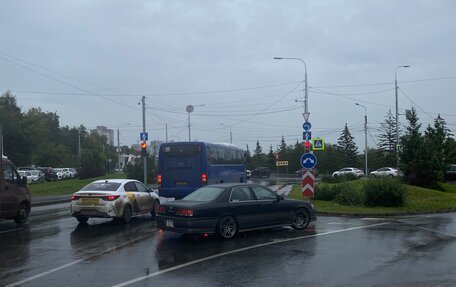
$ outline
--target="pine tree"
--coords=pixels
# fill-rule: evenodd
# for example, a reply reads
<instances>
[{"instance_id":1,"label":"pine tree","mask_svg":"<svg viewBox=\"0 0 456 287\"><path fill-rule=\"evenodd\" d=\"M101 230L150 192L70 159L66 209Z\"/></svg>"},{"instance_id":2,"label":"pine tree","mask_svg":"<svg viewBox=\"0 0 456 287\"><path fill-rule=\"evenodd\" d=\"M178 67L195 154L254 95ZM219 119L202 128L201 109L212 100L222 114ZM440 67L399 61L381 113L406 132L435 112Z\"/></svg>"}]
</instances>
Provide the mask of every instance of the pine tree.
<instances>
[{"instance_id":1,"label":"pine tree","mask_svg":"<svg viewBox=\"0 0 456 287\"><path fill-rule=\"evenodd\" d=\"M396 135L396 119L391 112L391 110L389 110L385 118L384 122L381 123L381 133L378 138L380 139L378 144L380 152L384 157L386 165L390 166L394 166L396 162L396 148L397 144Z\"/></svg>"},{"instance_id":2,"label":"pine tree","mask_svg":"<svg viewBox=\"0 0 456 287\"><path fill-rule=\"evenodd\" d=\"M259 166L264 166L266 161L265 156L266 155L262 152L262 148L258 140L257 141L256 146L253 157L252 156L254 166L258 167Z\"/></svg>"},{"instance_id":3,"label":"pine tree","mask_svg":"<svg viewBox=\"0 0 456 287\"><path fill-rule=\"evenodd\" d=\"M412 185L426 186L429 180L427 179L428 175L426 171L427 167L426 160L426 155L424 145L424 140L420 132L421 125L415 109L413 107L410 114L407 118L408 124L405 135L401 137L401 150L399 151L400 161L400 168L404 174L406 181Z\"/></svg>"},{"instance_id":4,"label":"pine tree","mask_svg":"<svg viewBox=\"0 0 456 287\"><path fill-rule=\"evenodd\" d=\"M246 151L245 149L244 155L246 167L248 169L253 169L253 162L250 150L249 149L248 143L246 146Z\"/></svg>"},{"instance_id":5,"label":"pine tree","mask_svg":"<svg viewBox=\"0 0 456 287\"><path fill-rule=\"evenodd\" d=\"M348 128L347 124L346 123L344 129L341 134L341 135L338 140L337 145L338 151L340 152L341 162L343 162L345 166L351 166L356 167L358 164L357 155L357 151L358 149L354 141L354 137L351 134Z\"/></svg>"},{"instance_id":6,"label":"pine tree","mask_svg":"<svg viewBox=\"0 0 456 287\"><path fill-rule=\"evenodd\" d=\"M444 174L448 167L450 163L448 161L450 137L452 136L449 129L446 126L445 120L439 115L434 121L434 125L432 128L429 124L425 132L424 141L424 149L427 155L426 158L427 158L429 177L429 185L435 186L444 179Z\"/></svg>"},{"instance_id":7,"label":"pine tree","mask_svg":"<svg viewBox=\"0 0 456 287\"><path fill-rule=\"evenodd\" d=\"M275 167L276 157L275 159L275 154L273 150L273 146L271 144L270 147L269 151L267 155L267 160L268 166L270 169L274 169Z\"/></svg>"}]
</instances>

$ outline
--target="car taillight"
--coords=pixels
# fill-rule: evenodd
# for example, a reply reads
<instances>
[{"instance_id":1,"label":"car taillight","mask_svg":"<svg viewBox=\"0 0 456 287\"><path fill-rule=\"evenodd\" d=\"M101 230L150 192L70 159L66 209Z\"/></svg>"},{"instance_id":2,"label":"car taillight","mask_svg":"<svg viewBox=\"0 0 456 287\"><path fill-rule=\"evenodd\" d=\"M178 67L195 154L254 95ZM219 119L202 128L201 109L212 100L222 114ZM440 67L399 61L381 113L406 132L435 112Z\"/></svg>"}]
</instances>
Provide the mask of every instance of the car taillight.
<instances>
[{"instance_id":1,"label":"car taillight","mask_svg":"<svg viewBox=\"0 0 456 287\"><path fill-rule=\"evenodd\" d=\"M71 197L71 201L75 201L79 199L79 196L73 195Z\"/></svg>"},{"instance_id":2,"label":"car taillight","mask_svg":"<svg viewBox=\"0 0 456 287\"><path fill-rule=\"evenodd\" d=\"M102 199L106 201L113 201L119 198L121 196L119 195L110 195L106 196L103 196Z\"/></svg>"},{"instance_id":3,"label":"car taillight","mask_svg":"<svg viewBox=\"0 0 456 287\"><path fill-rule=\"evenodd\" d=\"M207 184L207 174L206 173L202 173L201 175L201 179L203 184Z\"/></svg>"},{"instance_id":4,"label":"car taillight","mask_svg":"<svg viewBox=\"0 0 456 287\"><path fill-rule=\"evenodd\" d=\"M183 216L193 216L193 210L187 209L179 209L176 211L176 215Z\"/></svg>"},{"instance_id":5,"label":"car taillight","mask_svg":"<svg viewBox=\"0 0 456 287\"><path fill-rule=\"evenodd\" d=\"M159 174L157 177L158 188L159 187L161 187L162 183L162 175Z\"/></svg>"},{"instance_id":6,"label":"car taillight","mask_svg":"<svg viewBox=\"0 0 456 287\"><path fill-rule=\"evenodd\" d=\"M159 206L157 210L157 213L166 213L166 208L163 206Z\"/></svg>"}]
</instances>

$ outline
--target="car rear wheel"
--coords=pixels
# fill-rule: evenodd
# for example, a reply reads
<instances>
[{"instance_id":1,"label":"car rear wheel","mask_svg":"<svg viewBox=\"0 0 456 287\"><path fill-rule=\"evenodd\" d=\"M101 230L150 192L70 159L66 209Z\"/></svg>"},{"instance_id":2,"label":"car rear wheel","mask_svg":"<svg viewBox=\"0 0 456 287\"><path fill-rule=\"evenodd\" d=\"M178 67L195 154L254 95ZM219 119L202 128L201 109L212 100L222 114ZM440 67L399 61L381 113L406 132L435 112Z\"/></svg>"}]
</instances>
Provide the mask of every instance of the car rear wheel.
<instances>
[{"instance_id":1,"label":"car rear wheel","mask_svg":"<svg viewBox=\"0 0 456 287\"><path fill-rule=\"evenodd\" d=\"M20 208L17 215L14 219L17 224L23 224L27 221L29 214L29 209L27 204L26 203L22 203L20 206Z\"/></svg>"},{"instance_id":2,"label":"car rear wheel","mask_svg":"<svg viewBox=\"0 0 456 287\"><path fill-rule=\"evenodd\" d=\"M301 230L305 229L308 225L310 221L310 216L309 211L303 208L300 208L295 212L292 225L290 226L296 230Z\"/></svg>"},{"instance_id":3,"label":"car rear wheel","mask_svg":"<svg viewBox=\"0 0 456 287\"><path fill-rule=\"evenodd\" d=\"M234 237L236 235L238 228L236 220L231 216L225 216L220 219L218 224L217 227L217 234L224 239L230 239Z\"/></svg>"},{"instance_id":4,"label":"car rear wheel","mask_svg":"<svg viewBox=\"0 0 456 287\"><path fill-rule=\"evenodd\" d=\"M87 222L89 218L87 217L78 216L77 218L76 216L77 221L82 224L88 223Z\"/></svg>"},{"instance_id":5,"label":"car rear wheel","mask_svg":"<svg viewBox=\"0 0 456 287\"><path fill-rule=\"evenodd\" d=\"M122 219L122 220L124 223L128 223L131 219L132 215L132 210L130 206L131 205L126 205L124 208Z\"/></svg>"}]
</instances>

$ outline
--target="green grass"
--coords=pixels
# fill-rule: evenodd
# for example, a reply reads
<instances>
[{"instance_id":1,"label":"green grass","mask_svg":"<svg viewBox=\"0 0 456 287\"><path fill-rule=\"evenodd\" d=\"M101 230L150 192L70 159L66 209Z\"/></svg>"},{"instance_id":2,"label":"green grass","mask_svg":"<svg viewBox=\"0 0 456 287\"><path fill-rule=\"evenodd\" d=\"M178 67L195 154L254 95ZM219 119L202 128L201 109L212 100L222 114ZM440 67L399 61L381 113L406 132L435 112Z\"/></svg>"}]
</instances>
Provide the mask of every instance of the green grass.
<instances>
[{"instance_id":1,"label":"green grass","mask_svg":"<svg viewBox=\"0 0 456 287\"><path fill-rule=\"evenodd\" d=\"M331 201L312 200L318 212L321 212L355 214L386 214L417 213L434 212L441 211L456 210L456 185L445 183L442 184L443 191L439 191L430 189L407 185L406 202L404 206L400 207L377 207L355 206L349 206L341 205ZM301 186L294 186L288 197L301 200L308 199L301 196ZM363 182L362 180L357 180L352 182L353 184L353 188L362 188Z\"/></svg>"},{"instance_id":2,"label":"green grass","mask_svg":"<svg viewBox=\"0 0 456 287\"><path fill-rule=\"evenodd\" d=\"M33 197L45 196L52 195L71 194L79 190L86 185L95 180L109 178L109 179L116 178L126 178L126 173L114 173L108 175L94 178L84 179L70 179L58 181L41 183L42 184L33 184L29 185L29 189Z\"/></svg>"}]
</instances>

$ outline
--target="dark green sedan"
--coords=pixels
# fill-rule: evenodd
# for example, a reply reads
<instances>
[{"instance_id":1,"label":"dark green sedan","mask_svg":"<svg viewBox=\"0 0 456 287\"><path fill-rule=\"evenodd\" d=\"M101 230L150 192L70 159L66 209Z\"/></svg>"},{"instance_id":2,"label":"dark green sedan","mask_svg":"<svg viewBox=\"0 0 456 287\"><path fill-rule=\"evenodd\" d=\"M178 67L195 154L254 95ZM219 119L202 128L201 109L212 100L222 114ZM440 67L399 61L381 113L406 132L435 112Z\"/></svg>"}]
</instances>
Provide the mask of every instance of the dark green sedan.
<instances>
[{"instance_id":1,"label":"dark green sedan","mask_svg":"<svg viewBox=\"0 0 456 287\"><path fill-rule=\"evenodd\" d=\"M253 184L235 184L231 183L211 185L200 188L182 199L161 204L157 212L156 221L159 229L173 232L189 234L217 234L223 238L228 239L234 237L238 232L275 227L290 226L297 230L305 229L311 221L316 221L316 213L312 203L307 201L287 199L264 186Z\"/></svg>"}]
</instances>

